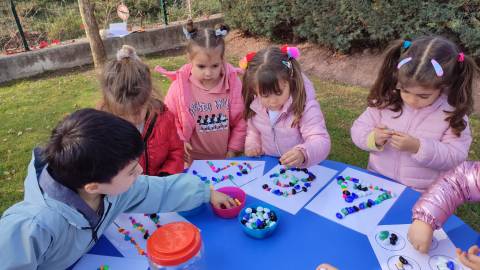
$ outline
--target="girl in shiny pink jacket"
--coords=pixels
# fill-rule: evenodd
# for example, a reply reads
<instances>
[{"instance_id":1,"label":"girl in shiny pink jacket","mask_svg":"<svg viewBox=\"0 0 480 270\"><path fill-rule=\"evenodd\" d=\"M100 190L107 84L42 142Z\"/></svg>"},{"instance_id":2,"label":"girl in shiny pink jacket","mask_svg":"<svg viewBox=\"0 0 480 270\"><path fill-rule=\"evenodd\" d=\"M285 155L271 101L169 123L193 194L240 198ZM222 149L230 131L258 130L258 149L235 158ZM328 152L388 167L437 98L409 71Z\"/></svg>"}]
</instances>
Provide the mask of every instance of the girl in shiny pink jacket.
<instances>
[{"instance_id":1,"label":"girl in shiny pink jacket","mask_svg":"<svg viewBox=\"0 0 480 270\"><path fill-rule=\"evenodd\" d=\"M453 214L457 207L466 202L476 202L480 201L480 162L476 161L467 161L454 169L442 175L429 190L422 195L413 208L413 222L409 229L408 237L413 246L418 250L424 253L428 252L432 241L433 231L442 227L446 220ZM480 269L480 257L476 254L480 251L477 246L473 246L467 253L458 250L457 253L461 262L465 265L473 269Z\"/></svg>"},{"instance_id":2,"label":"girl in shiny pink jacket","mask_svg":"<svg viewBox=\"0 0 480 270\"><path fill-rule=\"evenodd\" d=\"M461 52L455 44L441 37L423 37L413 41L397 41L388 49L377 79L368 96L368 108L354 123L351 129L352 140L360 148L370 152L368 168L422 192L429 188L435 179L443 172L450 170L466 160L472 140L467 116L473 110L472 81L477 67L471 58Z\"/></svg>"},{"instance_id":3,"label":"girl in shiny pink jacket","mask_svg":"<svg viewBox=\"0 0 480 270\"><path fill-rule=\"evenodd\" d=\"M280 157L281 164L296 167L308 167L319 163L328 156L330 149L330 138L326 128L324 118L319 105L315 98L315 94L312 83L303 75L299 64L295 59L299 54L298 49L294 47L283 46L282 48L272 47L264 49L256 53L250 53L243 60L240 66L246 69L243 79L242 93L245 103L245 119L247 119L247 134L245 144L245 155L250 156L257 156L263 154Z\"/></svg>"}]
</instances>

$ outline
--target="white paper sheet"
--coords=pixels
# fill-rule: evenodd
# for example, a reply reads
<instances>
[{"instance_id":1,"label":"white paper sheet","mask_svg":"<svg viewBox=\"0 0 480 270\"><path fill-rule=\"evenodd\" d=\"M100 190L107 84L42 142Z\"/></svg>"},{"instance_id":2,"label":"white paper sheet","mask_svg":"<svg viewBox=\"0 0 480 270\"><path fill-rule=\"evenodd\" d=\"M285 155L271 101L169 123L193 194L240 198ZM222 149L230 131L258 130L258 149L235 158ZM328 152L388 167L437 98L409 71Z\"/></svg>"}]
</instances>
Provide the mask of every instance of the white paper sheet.
<instances>
[{"instance_id":1,"label":"white paper sheet","mask_svg":"<svg viewBox=\"0 0 480 270\"><path fill-rule=\"evenodd\" d=\"M292 214L296 214L338 171L318 165L315 165L307 169L316 176L316 179L312 182L310 187L307 192L302 192L291 196L285 197L276 195L263 189L262 186L266 184L273 188L277 188L283 191L291 190L293 188L284 188L275 186L270 175L274 173L278 173L283 166L277 165L261 178L245 185L242 188L247 194L271 204ZM305 178L306 176L304 172L295 172L294 175L298 178ZM288 183L289 179L281 179L282 182Z\"/></svg>"},{"instance_id":2,"label":"white paper sheet","mask_svg":"<svg viewBox=\"0 0 480 270\"><path fill-rule=\"evenodd\" d=\"M263 176L265 161L234 160L211 160L215 167L219 169L224 168L228 165L234 162L235 164L242 165L245 169L247 166L242 163L247 163L251 166L251 170L247 168L248 173L240 176L236 174L239 172L239 168L237 165L231 166L218 172L213 171L211 167L207 164L208 160L195 160L192 164L187 173L193 174L194 169L197 173L197 175L206 176L211 182L211 177L215 177L219 179L226 175L232 175L233 177L232 181L226 180L216 183L212 182L216 190L217 188L224 186L232 186L231 182L232 183L237 186L242 186L249 182L250 182Z\"/></svg>"},{"instance_id":3,"label":"white paper sheet","mask_svg":"<svg viewBox=\"0 0 480 270\"><path fill-rule=\"evenodd\" d=\"M354 177L369 183L391 191L395 194L395 197L384 201L380 204L346 216L342 219L336 218L336 213L345 207L352 207L370 199L375 200L382 192L378 191L374 191L371 195L357 199L351 203L347 203L342 197L342 191L336 180L332 181L319 195L306 206L306 209L349 228L367 235L381 220L404 190L405 186L351 168L347 168L339 175ZM348 186L353 190L351 185Z\"/></svg>"},{"instance_id":4,"label":"white paper sheet","mask_svg":"<svg viewBox=\"0 0 480 270\"><path fill-rule=\"evenodd\" d=\"M397 225L381 225L375 228L368 236L370 243L381 266L382 270L398 270L395 264L399 261L399 256L404 257L410 263L404 266L405 270L438 270L437 265L438 258L442 257L452 261L454 264L456 270L462 270L470 269L460 264L456 259L455 247L443 230L439 230L435 231L431 247L428 254L423 254L415 250L409 242L407 237L409 224L401 224ZM398 237L397 245L391 245L388 239L383 241L379 239L379 233L382 231L387 231L390 233L395 233Z\"/></svg>"},{"instance_id":5,"label":"white paper sheet","mask_svg":"<svg viewBox=\"0 0 480 270\"><path fill-rule=\"evenodd\" d=\"M151 219L143 214L122 214L115 220L114 224L110 225L104 233L107 238L117 249L125 257L141 259L145 258L145 256L139 254L134 245L124 239L124 235L118 232L118 227L124 228L130 232L130 234L144 251L146 251L146 240L142 238L144 234L133 226L129 218L130 217L134 218L136 222L141 223L149 232L151 235L156 229L156 225ZM160 225L181 221L188 222L186 219L176 213L161 213L159 216L159 221Z\"/></svg>"},{"instance_id":6,"label":"white paper sheet","mask_svg":"<svg viewBox=\"0 0 480 270\"><path fill-rule=\"evenodd\" d=\"M96 270L102 266L108 266L109 270L122 270L126 269L145 270L149 267L148 263L147 258L134 259L132 258L118 257L106 256L90 254L85 254L78 262L72 270Z\"/></svg>"}]
</instances>

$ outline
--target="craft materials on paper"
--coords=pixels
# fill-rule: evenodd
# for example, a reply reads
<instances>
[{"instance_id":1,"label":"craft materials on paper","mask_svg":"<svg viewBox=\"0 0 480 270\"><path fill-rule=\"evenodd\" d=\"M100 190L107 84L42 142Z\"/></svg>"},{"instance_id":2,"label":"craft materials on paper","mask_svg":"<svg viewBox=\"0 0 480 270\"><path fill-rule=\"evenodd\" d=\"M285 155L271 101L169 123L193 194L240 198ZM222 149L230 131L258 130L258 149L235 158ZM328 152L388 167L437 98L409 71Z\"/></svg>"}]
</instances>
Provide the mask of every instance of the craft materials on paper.
<instances>
[{"instance_id":1,"label":"craft materials on paper","mask_svg":"<svg viewBox=\"0 0 480 270\"><path fill-rule=\"evenodd\" d=\"M406 186L351 168L347 168L342 172L313 200L306 206L306 209L349 228L365 234L369 233L381 220L404 190Z\"/></svg>"},{"instance_id":2,"label":"craft materials on paper","mask_svg":"<svg viewBox=\"0 0 480 270\"><path fill-rule=\"evenodd\" d=\"M77 263L73 268L73 270L115 270L130 269L147 270L149 266L148 265L148 260L145 258L136 259L123 257L119 257L107 256L91 254L85 254Z\"/></svg>"},{"instance_id":3,"label":"craft materials on paper","mask_svg":"<svg viewBox=\"0 0 480 270\"><path fill-rule=\"evenodd\" d=\"M198 177L200 180L217 188L224 186L242 186L249 182L259 178L263 176L265 161L231 160L195 160L192 164L188 171L188 173L192 174Z\"/></svg>"},{"instance_id":4,"label":"craft materials on paper","mask_svg":"<svg viewBox=\"0 0 480 270\"><path fill-rule=\"evenodd\" d=\"M277 165L262 177L242 187L247 194L263 201L271 204L292 214L296 214L313 196L333 178L337 171L332 169L317 165L305 169L289 168L281 165Z\"/></svg>"}]
</instances>

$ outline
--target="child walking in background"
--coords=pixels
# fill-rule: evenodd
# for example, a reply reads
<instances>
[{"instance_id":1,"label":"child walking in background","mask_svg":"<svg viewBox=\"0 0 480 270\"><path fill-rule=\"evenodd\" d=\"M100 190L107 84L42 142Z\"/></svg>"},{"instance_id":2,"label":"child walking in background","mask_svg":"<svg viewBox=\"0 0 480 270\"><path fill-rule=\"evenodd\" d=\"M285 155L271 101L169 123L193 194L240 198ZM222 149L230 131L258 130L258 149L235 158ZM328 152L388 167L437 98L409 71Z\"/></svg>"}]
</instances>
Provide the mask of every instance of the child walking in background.
<instances>
[{"instance_id":1,"label":"child walking in background","mask_svg":"<svg viewBox=\"0 0 480 270\"><path fill-rule=\"evenodd\" d=\"M146 175L163 176L182 172L184 167L183 157L184 153L183 145L174 128L174 116L157 96L153 88L149 67L140 60L133 47L125 45L117 53L117 59L107 64L104 70L102 82L103 99L101 103L100 108L123 118L135 125L142 135L145 151L138 160Z\"/></svg>"},{"instance_id":2,"label":"child walking in background","mask_svg":"<svg viewBox=\"0 0 480 270\"><path fill-rule=\"evenodd\" d=\"M473 111L472 82L477 68L474 61L459 50L457 46L450 41L441 37L423 37L413 41L397 41L388 49L377 79L368 96L368 108L354 123L351 129L352 140L360 148L370 152L368 168L420 191L425 191L441 173L453 168L466 160L472 139L467 116Z\"/></svg>"},{"instance_id":3,"label":"child walking in background","mask_svg":"<svg viewBox=\"0 0 480 270\"><path fill-rule=\"evenodd\" d=\"M294 47L283 46L282 48L272 47L264 49L256 53L249 53L240 64L246 69L243 79L243 86L242 93L245 103L245 117L248 121L247 135L245 145L245 155L250 156L256 156L264 154L280 157L280 164L297 167L307 167L317 164L328 156L330 149L330 139L319 104L315 99L315 93L312 83L303 75L299 64L295 58L299 55L298 49Z\"/></svg>"},{"instance_id":4,"label":"child walking in background","mask_svg":"<svg viewBox=\"0 0 480 270\"><path fill-rule=\"evenodd\" d=\"M413 208L413 222L409 229L408 237L413 247L423 253L427 253L429 251L433 235L433 231L442 227L445 222L454 212L457 207L466 202L476 202L480 201L480 162L476 161L468 161L441 176L429 190L422 195ZM457 254L460 261L466 266L476 270L480 270L480 258L478 246L473 246L465 253L458 249Z\"/></svg>"},{"instance_id":5,"label":"child walking in background","mask_svg":"<svg viewBox=\"0 0 480 270\"><path fill-rule=\"evenodd\" d=\"M246 129L246 124L242 117L243 111L243 102L241 92L241 82L237 75L238 70L224 60L225 45L224 38L228 31L228 26L218 26L216 30L210 29L196 30L190 22L185 31L188 41L187 49L189 62L177 71L174 75L159 67L155 69L174 79L165 98L165 103L175 116L177 131L185 146L185 160L189 165L193 160L204 159L222 159L234 156L243 151Z\"/></svg>"}]
</instances>

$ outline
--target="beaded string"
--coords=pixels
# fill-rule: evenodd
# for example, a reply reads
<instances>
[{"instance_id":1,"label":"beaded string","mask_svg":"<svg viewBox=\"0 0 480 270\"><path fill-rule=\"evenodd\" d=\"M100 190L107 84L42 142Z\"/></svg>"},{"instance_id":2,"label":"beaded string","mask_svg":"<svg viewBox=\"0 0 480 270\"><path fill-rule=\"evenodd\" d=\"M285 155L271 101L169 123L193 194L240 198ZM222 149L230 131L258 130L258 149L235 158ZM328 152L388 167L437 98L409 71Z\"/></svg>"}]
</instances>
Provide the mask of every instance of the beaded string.
<instances>
[{"instance_id":1,"label":"beaded string","mask_svg":"<svg viewBox=\"0 0 480 270\"><path fill-rule=\"evenodd\" d=\"M109 266L107 265L103 265L103 264L98 268L96 269L99 270L109 270Z\"/></svg>"},{"instance_id":2,"label":"beaded string","mask_svg":"<svg viewBox=\"0 0 480 270\"><path fill-rule=\"evenodd\" d=\"M216 173L220 172L229 168L235 166L238 168L238 172L235 174L240 177L241 176L246 175L251 172L253 168L249 163L245 162L244 162L240 164L237 162L232 162L225 166L221 168L218 168L214 166L213 162L209 161L207 161L207 163L212 171ZM215 177L215 176L210 177L204 176L198 173L198 171L194 170L193 169L192 173L205 183L213 185L215 183L219 183L226 180L232 180L236 177L235 176L231 174L223 175L219 177Z\"/></svg>"},{"instance_id":3,"label":"beaded string","mask_svg":"<svg viewBox=\"0 0 480 270\"><path fill-rule=\"evenodd\" d=\"M157 229L161 227L161 224L159 222L159 215L155 213L151 214L145 214L143 215L150 218L150 219L155 225Z\"/></svg>"},{"instance_id":4,"label":"beaded string","mask_svg":"<svg viewBox=\"0 0 480 270\"><path fill-rule=\"evenodd\" d=\"M358 212L365 209L370 208L383 202L384 201L395 197L395 194L388 190L382 188L378 186L374 186L368 183L364 183L358 179L353 177L347 176L338 176L336 180L342 191L342 196L344 200L348 203L352 203L357 199L361 197L365 197L371 195L375 191L383 192L377 196L375 200L369 199L365 201L351 207L345 207L335 214L338 219L342 219L348 215ZM348 188L348 183L352 183L354 191L350 191Z\"/></svg>"},{"instance_id":5,"label":"beaded string","mask_svg":"<svg viewBox=\"0 0 480 270\"><path fill-rule=\"evenodd\" d=\"M144 251L132 236L130 236L130 231L127 230L121 227L117 224L114 221L114 223L117 227L117 231L122 234L124 235L124 240L129 242L134 245L140 255L147 256L146 252Z\"/></svg>"},{"instance_id":6,"label":"beaded string","mask_svg":"<svg viewBox=\"0 0 480 270\"><path fill-rule=\"evenodd\" d=\"M150 235L148 230L144 228L143 224L139 222L136 221L133 217L129 217L129 219L131 222L133 227L139 231L143 234L143 237L146 241Z\"/></svg>"},{"instance_id":7,"label":"beaded string","mask_svg":"<svg viewBox=\"0 0 480 270\"><path fill-rule=\"evenodd\" d=\"M282 167L279 171L279 173L273 173L269 176L273 181L274 186L279 187L277 188L271 187L267 184L262 185L262 187L265 191L270 192L278 196L286 197L295 195L302 192L307 192L310 187L312 182L316 179L316 176L305 168L288 168ZM294 174L289 174L286 172L302 172L307 176L303 178L297 178ZM281 182L281 179L289 180L288 183ZM280 188L284 188L288 190L281 190L278 188ZM291 188L290 191L286 188Z\"/></svg>"}]
</instances>

